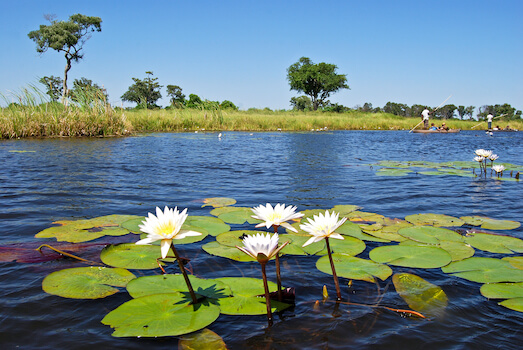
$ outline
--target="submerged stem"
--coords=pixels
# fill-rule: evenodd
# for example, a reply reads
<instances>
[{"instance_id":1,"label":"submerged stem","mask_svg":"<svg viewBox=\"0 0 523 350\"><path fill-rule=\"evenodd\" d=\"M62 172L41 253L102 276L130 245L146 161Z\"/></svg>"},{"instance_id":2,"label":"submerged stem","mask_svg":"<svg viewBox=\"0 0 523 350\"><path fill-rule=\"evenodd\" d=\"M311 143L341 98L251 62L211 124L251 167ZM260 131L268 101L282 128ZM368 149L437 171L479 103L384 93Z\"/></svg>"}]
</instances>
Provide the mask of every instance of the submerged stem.
<instances>
[{"instance_id":1,"label":"submerged stem","mask_svg":"<svg viewBox=\"0 0 523 350\"><path fill-rule=\"evenodd\" d=\"M171 246L180 269L181 270L188 288L190 294L192 299L193 304L197 304L197 299L191 284L188 276L184 267L183 263L180 258L177 252L173 243L171 243Z\"/></svg>"},{"instance_id":2,"label":"submerged stem","mask_svg":"<svg viewBox=\"0 0 523 350\"><path fill-rule=\"evenodd\" d=\"M270 327L272 324L272 319L271 304L270 300L269 291L266 274L266 263L261 263L263 279L265 293L267 312L267 317L269 325Z\"/></svg>"},{"instance_id":3,"label":"submerged stem","mask_svg":"<svg viewBox=\"0 0 523 350\"><path fill-rule=\"evenodd\" d=\"M332 271L336 289L337 297L337 301L340 301L341 299L341 293L338 278L336 273L334 264L331 252L329 241L328 237L325 237L326 245L328 252L329 259Z\"/></svg>"},{"instance_id":4,"label":"submerged stem","mask_svg":"<svg viewBox=\"0 0 523 350\"><path fill-rule=\"evenodd\" d=\"M281 274L280 269L280 265L279 254L278 252L275 256L276 273L277 283L278 301L282 302ZM278 230L279 225L273 225L274 233L276 234Z\"/></svg>"}]
</instances>

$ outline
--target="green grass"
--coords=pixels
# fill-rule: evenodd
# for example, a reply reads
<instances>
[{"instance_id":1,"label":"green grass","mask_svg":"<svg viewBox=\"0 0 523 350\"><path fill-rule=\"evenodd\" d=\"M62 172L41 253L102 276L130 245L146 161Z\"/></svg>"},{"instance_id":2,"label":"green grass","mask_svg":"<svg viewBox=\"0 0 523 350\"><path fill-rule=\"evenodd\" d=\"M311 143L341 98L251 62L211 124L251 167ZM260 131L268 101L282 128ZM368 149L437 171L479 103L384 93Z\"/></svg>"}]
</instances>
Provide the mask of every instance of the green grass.
<instances>
[{"instance_id":1,"label":"green grass","mask_svg":"<svg viewBox=\"0 0 523 350\"><path fill-rule=\"evenodd\" d=\"M87 91L79 103L69 102L67 107L60 103L48 101L45 95L32 85L18 92L11 93L11 100L0 94L8 108L0 108L0 138L4 139L29 137L120 136L140 132L226 131L278 131L343 130L410 130L420 122L421 118L407 118L385 113L369 113L354 111L343 113L336 113L316 111L303 112L297 111L277 111L252 109L244 111L213 109L126 110L110 108L101 95L92 95ZM453 119L445 121L449 127L455 129L470 130L480 122L476 121L464 121ZM523 130L523 120L516 121L498 121L498 125L505 126L509 123L513 129ZM441 125L442 120L430 120L437 125ZM475 129L485 129L486 122Z\"/></svg>"}]
</instances>

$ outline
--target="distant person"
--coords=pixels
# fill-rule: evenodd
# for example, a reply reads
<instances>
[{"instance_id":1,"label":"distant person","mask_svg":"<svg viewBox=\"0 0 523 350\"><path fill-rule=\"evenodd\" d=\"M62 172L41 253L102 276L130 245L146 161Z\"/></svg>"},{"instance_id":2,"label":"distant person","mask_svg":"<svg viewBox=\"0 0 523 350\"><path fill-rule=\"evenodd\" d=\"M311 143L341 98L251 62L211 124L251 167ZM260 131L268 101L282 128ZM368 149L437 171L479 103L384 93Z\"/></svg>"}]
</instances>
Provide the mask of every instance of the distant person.
<instances>
[{"instance_id":1,"label":"distant person","mask_svg":"<svg viewBox=\"0 0 523 350\"><path fill-rule=\"evenodd\" d=\"M426 108L421 112L424 125L424 129L429 129L429 119L430 111Z\"/></svg>"},{"instance_id":2,"label":"distant person","mask_svg":"<svg viewBox=\"0 0 523 350\"><path fill-rule=\"evenodd\" d=\"M496 126L492 129L496 131L498 131L502 129L498 126Z\"/></svg>"},{"instance_id":3,"label":"distant person","mask_svg":"<svg viewBox=\"0 0 523 350\"><path fill-rule=\"evenodd\" d=\"M445 124L447 123L442 123L442 125L439 129L439 130L448 131L449 131L449 127Z\"/></svg>"},{"instance_id":4,"label":"distant person","mask_svg":"<svg viewBox=\"0 0 523 350\"><path fill-rule=\"evenodd\" d=\"M505 130L509 131L513 129L511 128L508 124L504 130Z\"/></svg>"},{"instance_id":5,"label":"distant person","mask_svg":"<svg viewBox=\"0 0 523 350\"><path fill-rule=\"evenodd\" d=\"M430 128L428 129L431 130L438 130L438 126L437 128L434 123L432 123Z\"/></svg>"},{"instance_id":6,"label":"distant person","mask_svg":"<svg viewBox=\"0 0 523 350\"><path fill-rule=\"evenodd\" d=\"M491 130L492 128L492 121L494 117L493 116L490 112L487 116L488 126L488 130Z\"/></svg>"}]
</instances>

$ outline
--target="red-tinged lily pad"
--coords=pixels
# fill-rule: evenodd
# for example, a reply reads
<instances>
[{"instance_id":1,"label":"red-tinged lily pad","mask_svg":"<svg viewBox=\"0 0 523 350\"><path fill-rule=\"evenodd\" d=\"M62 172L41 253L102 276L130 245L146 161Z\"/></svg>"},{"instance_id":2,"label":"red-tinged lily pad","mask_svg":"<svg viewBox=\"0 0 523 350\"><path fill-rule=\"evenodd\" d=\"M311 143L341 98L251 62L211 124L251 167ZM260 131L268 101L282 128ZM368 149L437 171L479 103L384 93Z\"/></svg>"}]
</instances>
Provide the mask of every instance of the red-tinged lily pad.
<instances>
[{"instance_id":1,"label":"red-tinged lily pad","mask_svg":"<svg viewBox=\"0 0 523 350\"><path fill-rule=\"evenodd\" d=\"M211 206L214 208L229 206L236 204L236 200L232 198L222 197L213 197L211 198L206 198L203 200L204 204L203 203L202 207Z\"/></svg>"},{"instance_id":2,"label":"red-tinged lily pad","mask_svg":"<svg viewBox=\"0 0 523 350\"><path fill-rule=\"evenodd\" d=\"M178 350L227 350L227 347L221 336L206 328L202 330L194 333L181 336L178 345Z\"/></svg>"},{"instance_id":3,"label":"red-tinged lily pad","mask_svg":"<svg viewBox=\"0 0 523 350\"><path fill-rule=\"evenodd\" d=\"M43 280L42 287L45 292L67 298L84 299L92 299L103 298L116 293L120 290L115 287L125 287L129 281L136 277L126 269L118 268L94 267L81 267L79 268L74 268L57 271L50 274Z\"/></svg>"},{"instance_id":4,"label":"red-tinged lily pad","mask_svg":"<svg viewBox=\"0 0 523 350\"><path fill-rule=\"evenodd\" d=\"M392 280L397 292L413 310L418 311L431 316L436 316L442 313L448 304L448 298L443 290L438 286L431 283L416 275L407 273L400 273L393 276Z\"/></svg>"},{"instance_id":5,"label":"red-tinged lily pad","mask_svg":"<svg viewBox=\"0 0 523 350\"><path fill-rule=\"evenodd\" d=\"M120 225L124 222L139 217L132 215L110 215L90 219L70 221L68 220L53 222L61 226L50 227L40 232L35 235L36 238L55 238L59 241L65 241L75 243L85 242L94 240L104 236L120 236L128 234L129 230L125 229Z\"/></svg>"}]
</instances>

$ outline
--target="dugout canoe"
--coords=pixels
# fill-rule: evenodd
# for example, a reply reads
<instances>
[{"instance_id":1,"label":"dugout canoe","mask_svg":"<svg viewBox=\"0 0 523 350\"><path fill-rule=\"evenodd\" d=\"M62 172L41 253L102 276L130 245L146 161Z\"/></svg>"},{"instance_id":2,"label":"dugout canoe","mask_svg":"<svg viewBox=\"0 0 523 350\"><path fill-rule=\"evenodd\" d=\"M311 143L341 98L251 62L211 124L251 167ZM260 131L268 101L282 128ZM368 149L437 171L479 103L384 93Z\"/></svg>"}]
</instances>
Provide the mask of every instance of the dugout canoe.
<instances>
[{"instance_id":1,"label":"dugout canoe","mask_svg":"<svg viewBox=\"0 0 523 350\"><path fill-rule=\"evenodd\" d=\"M411 131L414 133L437 133L441 134L452 133L459 133L460 129L439 130L428 130L420 129L416 129Z\"/></svg>"}]
</instances>

